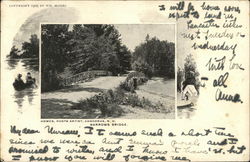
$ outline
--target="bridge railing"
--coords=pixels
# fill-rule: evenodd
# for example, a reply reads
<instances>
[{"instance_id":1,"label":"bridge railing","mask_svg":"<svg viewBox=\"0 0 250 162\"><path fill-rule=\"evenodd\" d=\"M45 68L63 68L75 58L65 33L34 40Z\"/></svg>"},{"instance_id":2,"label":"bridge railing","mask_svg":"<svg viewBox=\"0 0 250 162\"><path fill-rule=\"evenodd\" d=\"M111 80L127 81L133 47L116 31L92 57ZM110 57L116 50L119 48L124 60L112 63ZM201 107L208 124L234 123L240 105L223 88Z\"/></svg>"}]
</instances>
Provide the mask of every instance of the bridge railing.
<instances>
[{"instance_id":1,"label":"bridge railing","mask_svg":"<svg viewBox=\"0 0 250 162\"><path fill-rule=\"evenodd\" d=\"M112 73L108 71L98 70L91 70L93 71L88 71L79 73L70 77L62 79L61 81L61 85L64 86L69 86L73 84L78 83L84 82L92 78L94 78L100 76L111 76L112 74Z\"/></svg>"}]
</instances>

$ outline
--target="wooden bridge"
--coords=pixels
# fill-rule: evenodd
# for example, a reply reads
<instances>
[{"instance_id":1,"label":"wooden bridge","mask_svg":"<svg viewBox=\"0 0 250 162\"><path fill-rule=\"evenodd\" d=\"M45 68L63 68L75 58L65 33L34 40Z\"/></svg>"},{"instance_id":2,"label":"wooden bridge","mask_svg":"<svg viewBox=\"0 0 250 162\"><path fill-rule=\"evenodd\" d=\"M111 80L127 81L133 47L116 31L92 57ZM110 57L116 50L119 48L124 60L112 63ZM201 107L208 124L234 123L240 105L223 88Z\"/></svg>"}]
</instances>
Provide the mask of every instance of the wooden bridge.
<instances>
[{"instance_id":1,"label":"wooden bridge","mask_svg":"<svg viewBox=\"0 0 250 162\"><path fill-rule=\"evenodd\" d=\"M111 72L102 70L92 70L90 71L82 72L67 78L62 79L60 84L65 87L65 86L69 86L74 84L81 83L85 82L91 79L95 78L99 76L111 76L112 74Z\"/></svg>"}]
</instances>

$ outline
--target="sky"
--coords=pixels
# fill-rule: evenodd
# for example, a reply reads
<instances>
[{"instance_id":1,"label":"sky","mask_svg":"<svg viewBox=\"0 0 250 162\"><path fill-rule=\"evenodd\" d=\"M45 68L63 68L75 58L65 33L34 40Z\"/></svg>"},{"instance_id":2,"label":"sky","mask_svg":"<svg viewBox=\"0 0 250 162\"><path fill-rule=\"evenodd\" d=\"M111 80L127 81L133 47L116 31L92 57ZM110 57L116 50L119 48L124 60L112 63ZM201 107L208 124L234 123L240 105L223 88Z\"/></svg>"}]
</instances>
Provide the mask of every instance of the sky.
<instances>
[{"instance_id":1,"label":"sky","mask_svg":"<svg viewBox=\"0 0 250 162\"><path fill-rule=\"evenodd\" d=\"M55 23L61 22L65 22L65 21L70 23L75 21L78 19L77 12L74 10L70 8L71 9L63 8L56 8L50 9L52 8L47 8L37 12L36 12L27 18L21 26L15 36L12 44L19 48L19 50L22 46L22 43L26 41L29 41L31 34L37 34L40 39L40 33L39 31L40 27L40 23L52 22ZM64 16L61 15L63 14Z\"/></svg>"},{"instance_id":2,"label":"sky","mask_svg":"<svg viewBox=\"0 0 250 162\"><path fill-rule=\"evenodd\" d=\"M155 35L158 39L162 40L166 40L170 42L175 42L175 25L173 24L120 24L116 24L115 27L119 32L121 35L122 43L128 47L132 52L136 46L145 41L146 36L148 33L150 37L154 37ZM13 44L20 48L21 48L22 43L29 40L31 34L35 34L39 35L39 22L40 21L31 19L38 16L37 15L41 16L37 12L33 17L29 18L21 27L19 32L15 36ZM45 16L42 20L46 21L47 17L46 17ZM58 17L60 16L56 16L56 18Z\"/></svg>"},{"instance_id":3,"label":"sky","mask_svg":"<svg viewBox=\"0 0 250 162\"><path fill-rule=\"evenodd\" d=\"M151 38L155 36L161 40L166 40L171 42L175 42L175 24L114 24L114 25L121 35L122 43L128 47L132 52L136 46L145 41L145 38L148 33ZM41 22L45 23L48 22L58 23L59 22L67 22L72 23L78 20L77 12L71 9L43 9L42 11L36 12L27 18L20 27L18 32L16 33L12 42L12 45L16 45L20 49L24 41L29 41L30 35L33 34L37 34L40 39L39 31L39 27Z\"/></svg>"},{"instance_id":4,"label":"sky","mask_svg":"<svg viewBox=\"0 0 250 162\"><path fill-rule=\"evenodd\" d=\"M173 24L123 24L119 25L114 25L121 35L122 43L126 45L131 51L134 51L134 48L140 44L140 43L144 42L147 34L152 38L154 36L161 40L166 40L170 42L175 42L175 25Z\"/></svg>"},{"instance_id":5,"label":"sky","mask_svg":"<svg viewBox=\"0 0 250 162\"><path fill-rule=\"evenodd\" d=\"M115 28L118 30L121 35L122 43L128 47L131 51L134 51L134 48L140 44L140 43L144 42L147 35L148 33L151 38L154 37L156 37L161 40L166 40L170 42L175 42L175 25L173 24L118 24L114 24ZM72 26L74 25L70 25L69 30L72 30Z\"/></svg>"}]
</instances>

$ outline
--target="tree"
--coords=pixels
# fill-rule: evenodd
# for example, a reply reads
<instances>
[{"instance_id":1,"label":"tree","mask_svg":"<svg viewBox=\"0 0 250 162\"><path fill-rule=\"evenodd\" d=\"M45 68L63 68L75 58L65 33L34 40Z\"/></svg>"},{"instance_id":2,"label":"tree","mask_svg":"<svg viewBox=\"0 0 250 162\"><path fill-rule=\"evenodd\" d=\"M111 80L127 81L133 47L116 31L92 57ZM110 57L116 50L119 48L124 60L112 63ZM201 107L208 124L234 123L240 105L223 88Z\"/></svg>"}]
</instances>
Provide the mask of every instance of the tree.
<instances>
[{"instance_id":1,"label":"tree","mask_svg":"<svg viewBox=\"0 0 250 162\"><path fill-rule=\"evenodd\" d=\"M185 80L184 87L189 84L190 84L194 85L198 92L199 88L199 78L198 78L200 74L199 73L197 69L197 66L192 54L189 54L185 59L184 67L185 77L184 75Z\"/></svg>"},{"instance_id":2,"label":"tree","mask_svg":"<svg viewBox=\"0 0 250 162\"><path fill-rule=\"evenodd\" d=\"M41 78L42 82L42 91L46 91L50 90L57 89L59 85L59 79L57 74L63 71L64 71L64 69L68 64L68 57L66 52L68 47L67 46L65 42L67 42L69 38L68 29L69 25L65 25L57 24L59 25L51 24L45 24L47 25L42 25L42 29L41 33L42 35L41 39L42 41L41 45L42 47L41 51L42 55L41 57L42 62L41 69L42 73Z\"/></svg>"},{"instance_id":3,"label":"tree","mask_svg":"<svg viewBox=\"0 0 250 162\"><path fill-rule=\"evenodd\" d=\"M19 48L16 48L15 44L14 47L13 45L9 54L8 56L7 54L7 58L14 59L20 58L19 52L21 52L17 49Z\"/></svg>"},{"instance_id":4,"label":"tree","mask_svg":"<svg viewBox=\"0 0 250 162\"><path fill-rule=\"evenodd\" d=\"M23 58L38 58L39 56L39 40L36 34L32 34L34 35L31 35L30 40L30 42L23 42L22 47L23 52L21 56Z\"/></svg>"},{"instance_id":5,"label":"tree","mask_svg":"<svg viewBox=\"0 0 250 162\"><path fill-rule=\"evenodd\" d=\"M124 45L120 46L118 53L118 58L120 63L121 69L120 68L121 72L124 72L131 69L131 53L128 48Z\"/></svg>"},{"instance_id":6,"label":"tree","mask_svg":"<svg viewBox=\"0 0 250 162\"><path fill-rule=\"evenodd\" d=\"M155 37L151 38L150 38L148 34L145 39L145 41L135 48L132 59L132 67L134 70L144 72L146 75L151 76L161 76L163 77L174 78L175 74L175 66L174 62L175 58L175 48L174 43L169 42L165 41L161 41Z\"/></svg>"},{"instance_id":7,"label":"tree","mask_svg":"<svg viewBox=\"0 0 250 162\"><path fill-rule=\"evenodd\" d=\"M95 70L107 70L112 72L115 74L122 72L130 68L130 53L126 46L122 45L120 39L120 35L113 25L80 25L78 24L73 26L72 37L68 42L71 48L69 52L71 56L72 64L71 68L74 73L82 72L90 69Z\"/></svg>"},{"instance_id":8,"label":"tree","mask_svg":"<svg viewBox=\"0 0 250 162\"><path fill-rule=\"evenodd\" d=\"M59 25L49 24L47 25L42 25L42 91L52 90L54 88L58 88L59 80L57 76L61 73L67 68L67 70L70 69L71 74L66 75L73 75L82 72L90 70L103 70L110 71L114 74L118 74L130 69L130 62L131 54L127 47L121 44L120 35L113 25L90 25L76 24L72 26L72 31L69 31L69 25Z\"/></svg>"}]
</instances>

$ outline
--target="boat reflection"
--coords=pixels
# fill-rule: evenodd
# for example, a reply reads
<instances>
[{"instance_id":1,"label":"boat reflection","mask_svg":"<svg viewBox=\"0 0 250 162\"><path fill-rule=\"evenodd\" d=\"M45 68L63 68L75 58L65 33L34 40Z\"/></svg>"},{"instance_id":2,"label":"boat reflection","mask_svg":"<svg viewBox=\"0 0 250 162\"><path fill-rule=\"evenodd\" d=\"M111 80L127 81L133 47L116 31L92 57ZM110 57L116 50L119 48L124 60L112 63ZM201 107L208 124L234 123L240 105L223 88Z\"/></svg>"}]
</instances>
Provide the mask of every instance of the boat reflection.
<instances>
[{"instance_id":1,"label":"boat reflection","mask_svg":"<svg viewBox=\"0 0 250 162\"><path fill-rule=\"evenodd\" d=\"M8 80L10 80L5 84L8 84L8 87L12 87L7 89L6 90L6 95L8 95L9 101L13 103L13 102L16 103L19 109L18 111L20 112L24 111L20 108L24 107L28 107L26 106L33 105L38 99L39 89L38 87L26 88L22 90L18 91L13 87L13 83L18 74L22 74L23 78L22 78L24 82L26 82L25 78L28 72L30 72L33 78L35 78L37 87L39 84L39 60L37 59L8 59L10 60L6 60L7 66L6 70L7 70L9 76Z\"/></svg>"}]
</instances>

